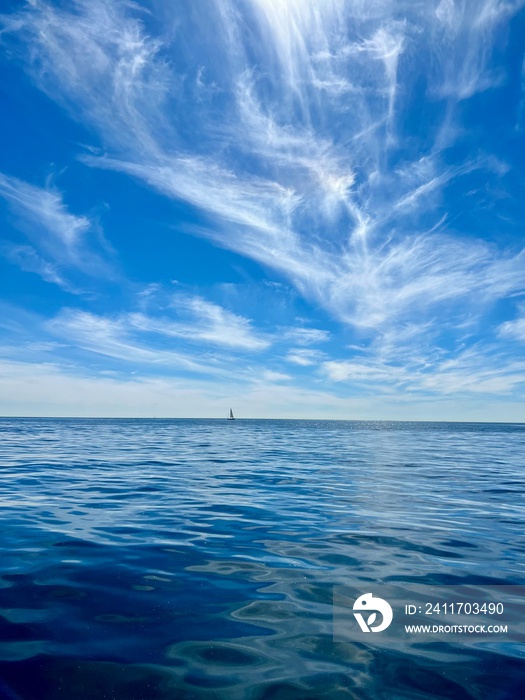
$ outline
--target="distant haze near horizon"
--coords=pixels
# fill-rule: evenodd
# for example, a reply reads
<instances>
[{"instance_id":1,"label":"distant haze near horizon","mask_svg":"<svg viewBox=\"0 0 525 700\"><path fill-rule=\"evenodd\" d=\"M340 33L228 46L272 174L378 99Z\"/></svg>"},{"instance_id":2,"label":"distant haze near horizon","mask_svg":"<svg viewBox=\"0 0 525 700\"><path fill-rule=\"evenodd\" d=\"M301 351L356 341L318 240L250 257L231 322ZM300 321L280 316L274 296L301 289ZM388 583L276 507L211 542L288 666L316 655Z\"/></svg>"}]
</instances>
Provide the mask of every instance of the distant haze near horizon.
<instances>
[{"instance_id":1,"label":"distant haze near horizon","mask_svg":"<svg viewBox=\"0 0 525 700\"><path fill-rule=\"evenodd\" d=\"M336 418L302 418L260 417L247 416L241 418L239 422L254 423L288 423L292 424L303 423L310 425L315 424L345 423L354 425L358 429L364 429L374 425L401 429L407 429L412 425L419 425L431 428L435 426L456 426L460 429L470 426L500 426L504 427L521 426L525 427L525 422L519 421L489 421L475 420L471 421L449 420L407 420ZM0 421L10 422L15 421L30 422L47 421L51 422L62 421L108 422L123 423L134 422L147 423L155 421L176 424L191 422L206 424L210 422L214 424L221 423L225 417L209 416L181 416L177 417L169 416L79 416L71 415L65 416L50 415L46 416L0 416Z\"/></svg>"},{"instance_id":2,"label":"distant haze near horizon","mask_svg":"<svg viewBox=\"0 0 525 700\"><path fill-rule=\"evenodd\" d=\"M382 420L525 422L525 259L524 242L525 0L433 0L423 3L383 0L227 0L127 3L108 0L8 2L0 18L0 41L3 47L0 126L0 416L226 417L230 407L240 417Z\"/></svg>"}]
</instances>

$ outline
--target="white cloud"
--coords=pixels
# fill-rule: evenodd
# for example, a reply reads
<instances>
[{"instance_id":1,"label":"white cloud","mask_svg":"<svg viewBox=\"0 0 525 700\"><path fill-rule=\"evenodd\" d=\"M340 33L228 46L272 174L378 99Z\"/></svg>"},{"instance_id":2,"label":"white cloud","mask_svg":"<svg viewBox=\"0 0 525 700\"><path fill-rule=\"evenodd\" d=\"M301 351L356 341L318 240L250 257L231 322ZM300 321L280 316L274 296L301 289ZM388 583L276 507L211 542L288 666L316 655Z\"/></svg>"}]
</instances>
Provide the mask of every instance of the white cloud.
<instances>
[{"instance_id":1,"label":"white cloud","mask_svg":"<svg viewBox=\"0 0 525 700\"><path fill-rule=\"evenodd\" d=\"M40 224L68 251L75 251L85 234L89 230L91 223L87 218L74 216L67 211L64 205L60 194L49 189L39 188L15 178L0 174L0 193L20 212L26 216L34 223Z\"/></svg>"},{"instance_id":2,"label":"white cloud","mask_svg":"<svg viewBox=\"0 0 525 700\"><path fill-rule=\"evenodd\" d=\"M2 388L3 415L52 416L163 417L225 417L230 404L240 418L256 417L269 418L287 417L356 419L367 420L381 418L401 420L494 420L495 414L500 421L525 421L525 409L522 402L502 401L489 406L478 398L427 399L403 392L396 394L369 397L341 398L323 390L315 391L265 382L256 383L249 387L232 382L212 383L195 379L179 379L168 376L150 377L126 377L121 374L92 376L71 366L65 367L55 363L43 363L0 360L0 384Z\"/></svg>"},{"instance_id":3,"label":"white cloud","mask_svg":"<svg viewBox=\"0 0 525 700\"><path fill-rule=\"evenodd\" d=\"M264 370L260 376L258 380L263 383L269 383L287 381L291 380L292 378L291 376L282 372L278 372L273 370Z\"/></svg>"},{"instance_id":4,"label":"white cloud","mask_svg":"<svg viewBox=\"0 0 525 700\"><path fill-rule=\"evenodd\" d=\"M179 314L188 317L186 321L179 321L167 318L153 317L142 314L129 314L128 319L129 324L138 330L152 332L171 337L178 337L199 343L206 343L243 350L264 350L270 345L270 340L257 333L252 329L250 321L202 298L177 295L173 299L171 306Z\"/></svg>"},{"instance_id":5,"label":"white cloud","mask_svg":"<svg viewBox=\"0 0 525 700\"><path fill-rule=\"evenodd\" d=\"M520 341L525 343L525 305L522 304L519 308L519 316L514 320L505 322L501 324L498 330L500 336Z\"/></svg>"},{"instance_id":6,"label":"white cloud","mask_svg":"<svg viewBox=\"0 0 525 700\"><path fill-rule=\"evenodd\" d=\"M56 265L42 258L32 246L24 245L17 245L4 243L0 246L0 250L9 261L17 266L24 271L36 273L44 280L57 285L72 292L72 289L69 284L61 275Z\"/></svg>"},{"instance_id":7,"label":"white cloud","mask_svg":"<svg viewBox=\"0 0 525 700\"><path fill-rule=\"evenodd\" d=\"M324 353L314 350L302 348L293 348L288 353L285 358L287 361L300 366L307 367L317 365L325 357Z\"/></svg>"},{"instance_id":8,"label":"white cloud","mask_svg":"<svg viewBox=\"0 0 525 700\"><path fill-rule=\"evenodd\" d=\"M327 361L322 364L322 371L331 381L366 386L368 391L372 391L375 384L379 390L394 390L401 387L408 391L423 392L429 395L452 395L464 396L469 394L498 395L510 394L525 384L525 362L515 360L506 353L495 347L486 348L475 347L461 351L452 358L436 348L437 357L433 357L431 362L424 362L424 356L418 356L417 351L409 352L403 363L386 362L374 355L361 361ZM398 348L398 356L402 353L403 348Z\"/></svg>"},{"instance_id":9,"label":"white cloud","mask_svg":"<svg viewBox=\"0 0 525 700\"><path fill-rule=\"evenodd\" d=\"M136 5L105 0L79 1L67 10L41 1L6 20L8 31L26 46L25 67L39 87L100 136L102 156L84 156L84 163L130 175L170 198L183 200L199 210L207 222L192 230L217 244L254 260L288 280L308 300L371 341L368 361L326 360L324 374L335 381L406 382L430 391L447 392L453 385L474 391L475 384L507 392L520 381L520 367L489 375L465 360L458 346L454 351L466 364L457 370L444 365L444 352L427 329L440 313L454 339L468 317L481 318L491 303L523 290L525 283L524 253L505 251L484 240L484 229L464 237L449 228L448 212L439 208L448 187L457 186L476 171L494 175L496 161L473 154L451 167L442 151L462 136L458 104L501 83L506 77L490 66L501 23L522 6L523 2L444 0L438 3L359 2L300 0L212 0L197 29L179 6L166 8L178 20L157 37L148 35ZM265 350L271 339L253 330L248 320L195 297L178 305L190 319L120 315L110 332L99 319L61 317L55 326L91 345L89 328L108 354L149 357L147 346L129 338L140 332L246 350ZM436 114L418 148L402 139L406 110L424 83ZM65 250L67 230L79 241L88 222L67 213L59 196L39 193L41 208ZM295 345L324 341L324 332L306 328L287 339ZM299 348L289 351L288 360L304 366L315 359ZM183 364L194 360L165 351L156 360ZM520 325L503 325L501 335L520 335ZM59 270L41 267L40 274L59 275ZM388 347L397 349L396 361L388 360ZM406 352L407 347L422 344L420 352ZM181 41L189 30L196 42ZM434 367L436 375L425 375L425 367Z\"/></svg>"},{"instance_id":10,"label":"white cloud","mask_svg":"<svg viewBox=\"0 0 525 700\"><path fill-rule=\"evenodd\" d=\"M108 249L95 223L86 217L72 214L67 210L61 194L54 189L37 187L21 180L0 173L0 196L4 198L17 216L17 224L29 239L33 245L16 245L7 241L3 245L4 254L13 262L25 270L37 273L46 280L74 292L74 285L68 281L68 274L72 269L94 277L107 277L113 274L109 264L101 253L108 253Z\"/></svg>"},{"instance_id":11,"label":"white cloud","mask_svg":"<svg viewBox=\"0 0 525 700\"><path fill-rule=\"evenodd\" d=\"M435 80L462 99L480 88L491 51L493 32L504 15L518 8L490 0L475 8L444 2L436 10L443 29L434 31L430 14L416 9L400 21L395 4L377 0L368 7L331 0L320 5L312 0L252 0L246 18L258 40L248 46L236 5L217 0L215 17L224 24L226 44L215 44L223 59L223 90L228 89L234 106L215 122L195 104L187 118L180 75L165 57L171 54L169 40L148 37L134 9L104 0L77 3L71 12L42 3L20 14L10 28L31 45L30 71L40 87L98 130L113 155L105 158L85 157L85 162L131 174L170 197L184 199L211 216L214 225L200 231L217 243L252 258L288 277L305 297L319 303L342 322L374 328L416 309L420 313L454 297L475 302L481 287L485 296L494 298L523 284L520 259L506 258L475 240L463 243L410 230L397 234L403 210L412 218L426 208L429 194L438 193L456 175L441 167L436 152L427 153L427 178L419 183L395 182L381 164L395 141L395 117L403 108L396 98L400 62L410 42L423 41L438 56L437 67L445 72ZM315 86L319 80L353 80L359 89L332 101L322 98ZM336 136L314 125L342 111L346 114L343 131ZM177 59L196 75L208 66L189 53ZM192 119L193 140L186 135L186 118ZM256 54L257 65L247 59L250 51ZM255 65L265 66L266 78ZM351 26L357 37L348 39ZM331 237L327 225L338 234Z\"/></svg>"},{"instance_id":12,"label":"white cloud","mask_svg":"<svg viewBox=\"0 0 525 700\"><path fill-rule=\"evenodd\" d=\"M435 52L436 64L434 87L436 93L462 100L470 98L475 94L499 86L506 77L501 73L492 71L488 68L496 34L503 20L519 10L523 2L510 3L505 0L482 0L476 3L471 3L466 0L442 0L434 13L438 21L434 37L440 50Z\"/></svg>"},{"instance_id":13,"label":"white cloud","mask_svg":"<svg viewBox=\"0 0 525 700\"><path fill-rule=\"evenodd\" d=\"M184 297L177 295L173 301L178 311L189 312L184 321L166 317L161 317L144 313L123 313L119 315L98 315L79 309L64 309L49 321L40 321L41 331L59 339L77 358L79 350L92 356L103 356L143 371L168 371L206 375L211 378L234 379L239 382L278 381L289 379L287 375L261 362L247 362L245 353L264 350L269 347L270 339L252 331L249 321L199 297ZM66 353L62 352L57 355L63 357Z\"/></svg>"},{"instance_id":14,"label":"white cloud","mask_svg":"<svg viewBox=\"0 0 525 700\"><path fill-rule=\"evenodd\" d=\"M328 331L320 329L303 327L291 327L282 329L282 338L287 341L306 346L329 341L330 335Z\"/></svg>"},{"instance_id":15,"label":"white cloud","mask_svg":"<svg viewBox=\"0 0 525 700\"><path fill-rule=\"evenodd\" d=\"M323 363L323 370L332 381L338 382L350 380L357 383L364 382L380 382L384 383L406 381L408 375L406 371L402 368L376 362L367 363L352 361L328 361Z\"/></svg>"},{"instance_id":16,"label":"white cloud","mask_svg":"<svg viewBox=\"0 0 525 700\"><path fill-rule=\"evenodd\" d=\"M211 358L207 362L200 362L189 355L175 351L152 347L150 344L133 337L130 326L125 319L104 317L80 310L66 309L46 324L48 331L73 347L139 366L167 366L190 372L210 374L221 374L225 369L214 364Z\"/></svg>"}]
</instances>

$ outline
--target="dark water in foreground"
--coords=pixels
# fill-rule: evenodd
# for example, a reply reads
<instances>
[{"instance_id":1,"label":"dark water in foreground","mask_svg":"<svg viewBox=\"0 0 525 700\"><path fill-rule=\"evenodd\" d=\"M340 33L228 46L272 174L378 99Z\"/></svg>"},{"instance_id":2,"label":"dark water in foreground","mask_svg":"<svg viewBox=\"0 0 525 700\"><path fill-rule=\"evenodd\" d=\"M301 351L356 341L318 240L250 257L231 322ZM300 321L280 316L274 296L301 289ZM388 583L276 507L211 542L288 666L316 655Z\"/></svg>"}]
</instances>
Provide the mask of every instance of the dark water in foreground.
<instances>
[{"instance_id":1,"label":"dark water in foreground","mask_svg":"<svg viewBox=\"0 0 525 700\"><path fill-rule=\"evenodd\" d=\"M446 641L390 650L332 641L332 587L351 583L364 592L371 583L461 584L466 583L525 584L525 425L272 421L4 419L0 421L0 520L2 536L0 586L0 696L4 700L179 699L413 699L432 698L509 700L525 696L525 652L521 646L496 642L467 648Z\"/></svg>"}]
</instances>

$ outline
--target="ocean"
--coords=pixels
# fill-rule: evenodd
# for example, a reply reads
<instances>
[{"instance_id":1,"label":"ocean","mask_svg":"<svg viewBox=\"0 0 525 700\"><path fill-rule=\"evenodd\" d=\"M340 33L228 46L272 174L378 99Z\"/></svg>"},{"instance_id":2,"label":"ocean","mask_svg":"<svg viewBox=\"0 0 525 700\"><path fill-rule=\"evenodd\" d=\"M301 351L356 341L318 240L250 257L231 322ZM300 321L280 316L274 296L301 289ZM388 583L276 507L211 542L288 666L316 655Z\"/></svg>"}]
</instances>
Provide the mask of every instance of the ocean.
<instances>
[{"instance_id":1,"label":"ocean","mask_svg":"<svg viewBox=\"0 0 525 700\"><path fill-rule=\"evenodd\" d=\"M525 697L525 646L519 639L496 635L486 639L444 633L425 640L398 637L389 645L380 634L354 632L348 641L334 637L334 591L343 585L361 593L388 591L394 584L410 601L414 585L429 590L469 591L474 598L480 585L500 591L502 607L525 581L525 424L503 424L271 420L11 419L0 419L0 514L1 524L0 613L0 699L5 700L151 700L186 699L313 700L319 698L369 700L469 699L506 700Z\"/></svg>"}]
</instances>

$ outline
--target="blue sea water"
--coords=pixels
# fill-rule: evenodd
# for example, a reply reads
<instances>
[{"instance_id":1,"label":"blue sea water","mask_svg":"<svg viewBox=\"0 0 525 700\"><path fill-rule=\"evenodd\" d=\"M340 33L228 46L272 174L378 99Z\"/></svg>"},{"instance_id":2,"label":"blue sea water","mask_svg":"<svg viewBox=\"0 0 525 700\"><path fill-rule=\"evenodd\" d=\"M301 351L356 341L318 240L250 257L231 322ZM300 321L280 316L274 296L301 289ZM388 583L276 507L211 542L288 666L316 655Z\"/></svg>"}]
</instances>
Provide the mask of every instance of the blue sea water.
<instances>
[{"instance_id":1,"label":"blue sea water","mask_svg":"<svg viewBox=\"0 0 525 700\"><path fill-rule=\"evenodd\" d=\"M430 698L506 700L525 697L525 654L519 644L462 645L449 641L380 649L367 642L345 643L333 641L333 586L351 585L365 592L371 584L427 585L525 584L525 425L267 420L152 420L0 419L0 699L43 700L292 699L416 700Z\"/></svg>"}]
</instances>

